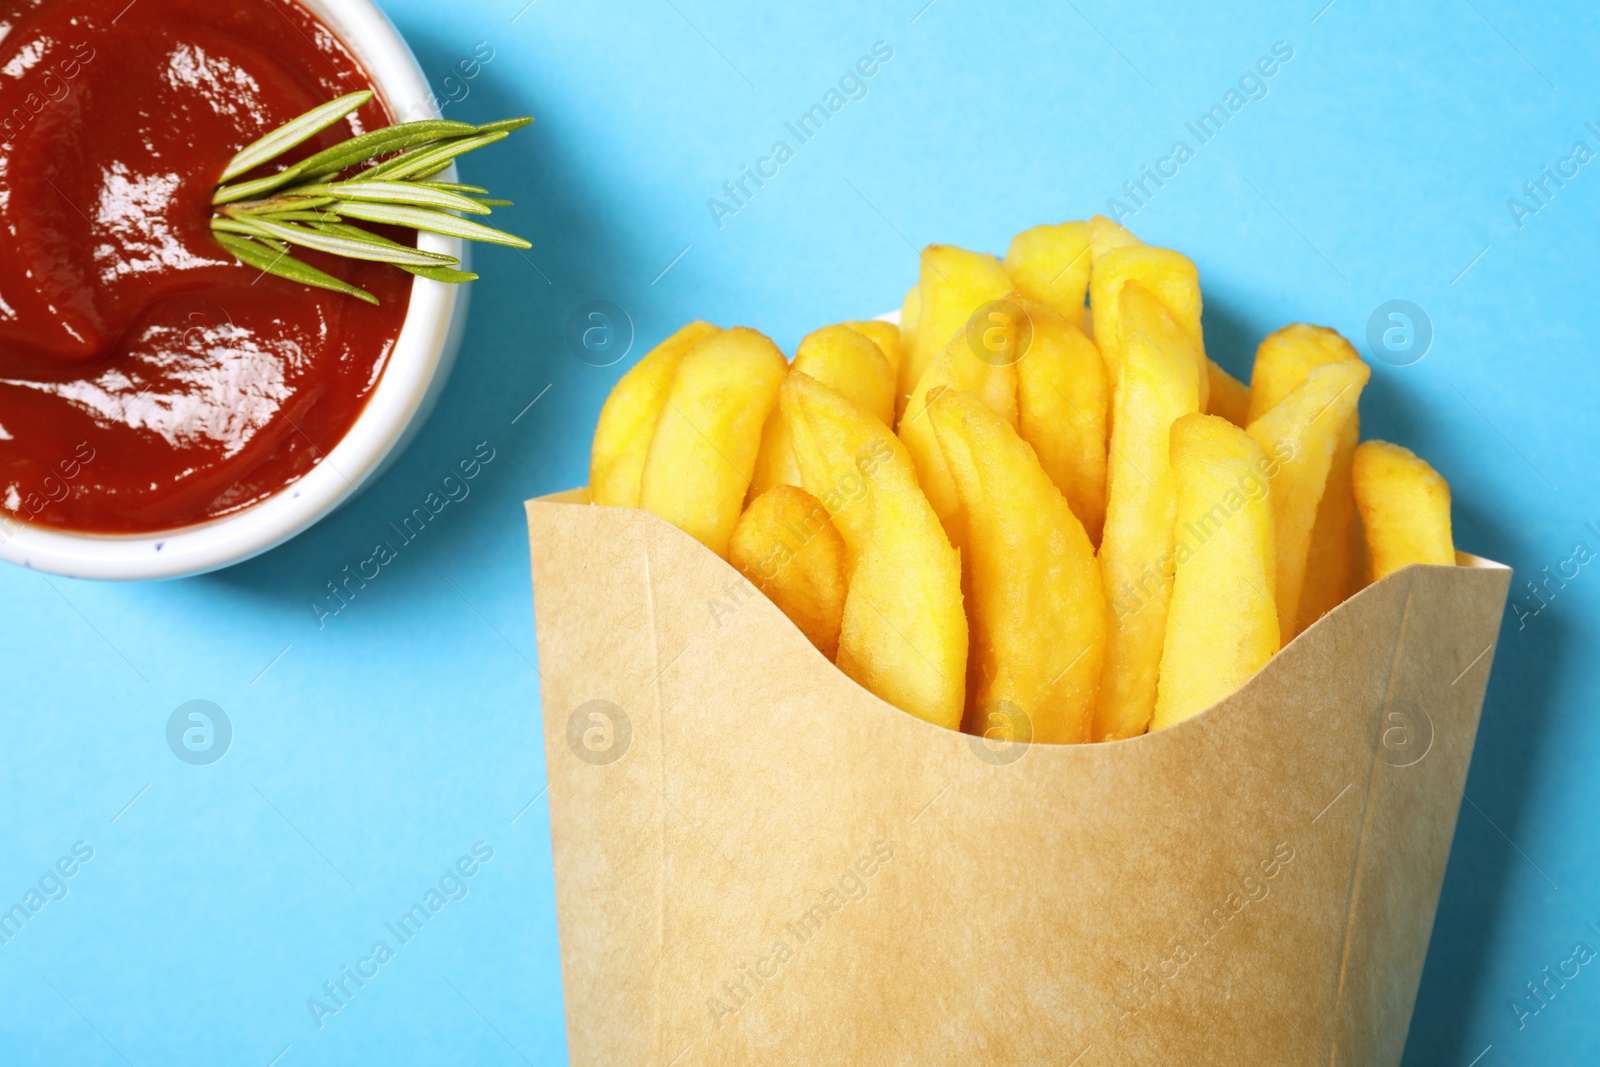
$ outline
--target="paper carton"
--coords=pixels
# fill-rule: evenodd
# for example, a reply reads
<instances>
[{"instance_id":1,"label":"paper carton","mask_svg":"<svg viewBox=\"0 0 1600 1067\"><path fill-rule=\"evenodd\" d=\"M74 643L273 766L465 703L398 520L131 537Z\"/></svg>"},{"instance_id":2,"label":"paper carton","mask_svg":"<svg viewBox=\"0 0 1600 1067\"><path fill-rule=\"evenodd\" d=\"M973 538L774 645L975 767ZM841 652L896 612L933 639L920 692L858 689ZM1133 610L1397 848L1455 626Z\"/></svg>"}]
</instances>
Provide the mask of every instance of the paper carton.
<instances>
[{"instance_id":1,"label":"paper carton","mask_svg":"<svg viewBox=\"0 0 1600 1067\"><path fill-rule=\"evenodd\" d=\"M1115 744L1005 746L938 728L878 700L829 664L777 609L698 542L647 512L586 506L581 490L528 503L561 954L571 1059L575 1065L1068 1064L1382 1065L1399 1063L1432 925L1511 574L1505 567L1463 555L1459 568L1410 567L1362 591L1292 642L1237 694L1177 727Z\"/></svg>"}]
</instances>

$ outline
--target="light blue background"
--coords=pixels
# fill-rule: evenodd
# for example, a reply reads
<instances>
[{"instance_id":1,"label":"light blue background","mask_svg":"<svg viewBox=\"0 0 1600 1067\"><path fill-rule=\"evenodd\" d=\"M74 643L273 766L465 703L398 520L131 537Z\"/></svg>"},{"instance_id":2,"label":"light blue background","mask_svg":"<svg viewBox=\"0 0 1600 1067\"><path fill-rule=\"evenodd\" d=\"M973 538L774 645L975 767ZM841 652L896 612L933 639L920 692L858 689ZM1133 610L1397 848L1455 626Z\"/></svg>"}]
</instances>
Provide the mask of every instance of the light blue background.
<instances>
[{"instance_id":1,"label":"light blue background","mask_svg":"<svg viewBox=\"0 0 1600 1067\"><path fill-rule=\"evenodd\" d=\"M916 270L915 248L936 241L998 251L1022 227L1094 213L1170 145L1280 39L1295 53L1253 101L1129 222L1146 240L1182 249L1200 265L1211 354L1240 373L1262 334L1295 319L1334 325L1363 347L1369 313L1390 298L1416 301L1436 331L1426 359L1405 368L1378 363L1363 406L1366 432L1416 447L1453 482L1458 545L1516 566L1520 580L1568 557L1579 539L1600 550L1596 455L1600 162L1592 163L1519 228L1505 202L1600 124L1600 16L1592 3L1520 6L1505 0L1400 5L1348 0L1252 5L980 4L965 0L756 4L709 0L390 1L386 6L437 83L482 40L496 53L449 115L481 120L528 112L538 123L463 168L519 202L505 217L533 251L484 250L460 364L436 414L397 465L355 504L285 547L227 572L165 584L106 586L0 569L6 636L0 648L0 901L9 904L79 839L96 855L0 954L0 1062L102 1064L565 1063L523 499L583 482L590 431L607 388L649 345L692 316L762 328L789 351L811 327L894 308ZM1600 579L1585 569L1522 629L1508 613L1407 1055L1412 1065L1575 1063L1600 1056L1600 966L1589 966L1521 1029L1509 1002L1600 922L1600 726L1595 715ZM305 1003L479 839L496 850L469 888L319 1031ZM878 40L895 49L861 101L851 103L720 230L705 205ZM308 605L482 441L497 455L455 505L321 631ZM595 297L624 306L639 332L630 358L606 370L580 363L562 341L569 314ZM224 760L198 769L175 760L164 735L172 709L194 698L225 707L237 733Z\"/></svg>"}]
</instances>

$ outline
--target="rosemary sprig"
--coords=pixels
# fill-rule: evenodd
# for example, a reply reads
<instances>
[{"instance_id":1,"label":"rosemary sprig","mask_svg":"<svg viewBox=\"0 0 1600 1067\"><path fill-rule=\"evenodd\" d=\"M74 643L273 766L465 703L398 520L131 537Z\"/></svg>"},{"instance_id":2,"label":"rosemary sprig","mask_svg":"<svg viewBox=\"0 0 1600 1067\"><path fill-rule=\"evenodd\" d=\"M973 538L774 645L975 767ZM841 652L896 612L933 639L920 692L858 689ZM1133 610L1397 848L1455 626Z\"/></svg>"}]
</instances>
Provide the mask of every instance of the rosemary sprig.
<instances>
[{"instance_id":1,"label":"rosemary sprig","mask_svg":"<svg viewBox=\"0 0 1600 1067\"><path fill-rule=\"evenodd\" d=\"M294 245L346 258L387 263L424 278L455 284L475 280L477 275L460 269L459 259L410 247L346 221L377 223L521 248L532 247L526 240L461 216L483 216L511 201L490 199L483 187L427 180L447 169L456 157L500 140L533 121L522 117L481 125L441 120L424 120L390 126L349 139L265 177L237 180L346 118L373 97L369 90L332 100L279 127L240 151L225 168L213 197L212 232L221 246L244 264L300 284L346 294L376 305L378 298L290 255ZM364 167L348 177L340 176L356 167Z\"/></svg>"}]
</instances>

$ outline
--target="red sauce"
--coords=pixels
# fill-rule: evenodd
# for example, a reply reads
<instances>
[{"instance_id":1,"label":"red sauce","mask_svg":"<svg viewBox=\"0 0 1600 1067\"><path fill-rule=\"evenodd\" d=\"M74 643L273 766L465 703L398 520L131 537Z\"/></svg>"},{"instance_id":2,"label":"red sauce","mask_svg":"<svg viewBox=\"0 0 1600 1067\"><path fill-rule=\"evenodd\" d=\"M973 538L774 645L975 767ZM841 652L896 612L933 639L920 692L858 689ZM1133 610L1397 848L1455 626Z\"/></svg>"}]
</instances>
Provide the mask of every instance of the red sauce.
<instances>
[{"instance_id":1,"label":"red sauce","mask_svg":"<svg viewBox=\"0 0 1600 1067\"><path fill-rule=\"evenodd\" d=\"M406 311L412 277L394 267L295 253L380 298L379 307L268 276L235 262L212 239L210 195L224 166L241 147L314 106L371 84L352 56L307 10L284 0L0 0L0 402L0 513L41 525L102 533L153 532L236 512L285 487L314 467L351 427L383 371ZM391 121L377 100L325 133L290 159Z\"/></svg>"}]
</instances>

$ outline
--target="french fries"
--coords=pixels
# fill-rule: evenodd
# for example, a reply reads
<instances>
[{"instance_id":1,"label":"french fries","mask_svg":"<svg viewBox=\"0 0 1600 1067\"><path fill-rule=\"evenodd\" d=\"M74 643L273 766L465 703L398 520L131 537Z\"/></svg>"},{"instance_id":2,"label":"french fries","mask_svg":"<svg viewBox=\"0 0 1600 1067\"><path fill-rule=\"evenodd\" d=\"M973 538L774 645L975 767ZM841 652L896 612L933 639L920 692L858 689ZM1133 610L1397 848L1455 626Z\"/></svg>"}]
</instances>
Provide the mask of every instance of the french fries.
<instances>
[{"instance_id":1,"label":"french fries","mask_svg":"<svg viewBox=\"0 0 1600 1067\"><path fill-rule=\"evenodd\" d=\"M796 448L805 488L830 511L847 546L849 578L836 663L842 671L888 702L931 722L958 730L965 704L968 627L962 604L960 564L922 490L905 450L887 428L839 394L801 372L792 372L780 389L780 403L795 427Z\"/></svg>"},{"instance_id":2,"label":"french fries","mask_svg":"<svg viewBox=\"0 0 1600 1067\"><path fill-rule=\"evenodd\" d=\"M1094 545L1100 544L1105 517L1108 428L1106 424L1108 393L1104 364L1097 348L1067 316L1050 307L1025 298L1020 304L1032 323L1032 340L1028 351L1017 363L1018 430L1037 455L1040 464L1069 503Z\"/></svg>"},{"instance_id":3,"label":"french fries","mask_svg":"<svg viewBox=\"0 0 1600 1067\"><path fill-rule=\"evenodd\" d=\"M721 330L708 322L698 321L688 324L657 346L623 376L613 389L601 411L592 444L590 478L591 500L600 505L635 507L639 504L641 479L648 450L679 363L690 349Z\"/></svg>"},{"instance_id":4,"label":"french fries","mask_svg":"<svg viewBox=\"0 0 1600 1067\"><path fill-rule=\"evenodd\" d=\"M1205 354L1201 325L1201 299L1197 271L1191 260L1174 251L1133 243L1113 248L1096 258L1092 269L1090 285L1094 338L1106 362L1108 379L1116 383L1123 347L1119 293L1124 285L1136 281L1156 297L1190 338L1199 377L1200 411L1207 410L1210 376Z\"/></svg>"},{"instance_id":5,"label":"french fries","mask_svg":"<svg viewBox=\"0 0 1600 1067\"><path fill-rule=\"evenodd\" d=\"M924 372L911 395L899 426L899 435L913 461L920 484L953 545L959 548L965 543L959 503L954 484L925 413L929 395L949 386L976 395L1014 427L1018 424L1018 372L1017 363L980 359L972 348L965 330L955 335Z\"/></svg>"},{"instance_id":6,"label":"french fries","mask_svg":"<svg viewBox=\"0 0 1600 1067\"><path fill-rule=\"evenodd\" d=\"M1114 221L1100 217L1028 229L1012 238L1005 260L945 245L927 248L897 325L852 319L804 337L791 365L764 335L695 321L658 345L619 381L602 409L590 459L592 502L649 509L725 557L847 675L887 702L937 725L983 734L1000 721L1039 744L1127 739L1192 718L1238 689L1290 640L1364 584L1413 563L1454 564L1449 487L1433 468L1397 444L1359 441L1358 401L1372 371L1334 329L1294 323L1261 341L1247 386L1205 355L1200 284L1194 263L1177 252L1149 246Z\"/></svg>"},{"instance_id":7,"label":"french fries","mask_svg":"<svg viewBox=\"0 0 1600 1067\"><path fill-rule=\"evenodd\" d=\"M1345 421L1354 415L1361 391L1370 377L1370 369L1358 360L1327 363L1312 370L1304 382L1248 427L1248 432L1267 453L1280 460L1272 480L1272 498L1277 544L1276 595L1282 628L1286 639L1295 633L1315 522L1333 464Z\"/></svg>"},{"instance_id":8,"label":"french fries","mask_svg":"<svg viewBox=\"0 0 1600 1067\"><path fill-rule=\"evenodd\" d=\"M1075 327L1082 328L1087 311L1086 298L1092 261L1090 224L1084 222L1069 222L1056 225L1038 226L1018 234L1011 242L1003 264L1018 291L1030 300L1054 309Z\"/></svg>"},{"instance_id":9,"label":"french fries","mask_svg":"<svg viewBox=\"0 0 1600 1067\"><path fill-rule=\"evenodd\" d=\"M971 394L945 388L927 410L966 516L969 546L963 558L972 594L969 605L972 672L967 729L982 735L996 707L1021 710L1030 726L1032 741L1067 743L1089 741L1106 635L1105 599L1093 548L1080 523L1031 450L1007 423Z\"/></svg>"},{"instance_id":10,"label":"french fries","mask_svg":"<svg viewBox=\"0 0 1600 1067\"><path fill-rule=\"evenodd\" d=\"M908 294L902 317L903 324L910 320L908 339L902 348L898 379L901 412L929 366L958 334L963 334L971 317L984 305L1004 298L1015 286L995 257L948 246L933 245L924 250L921 257L921 274L915 298Z\"/></svg>"},{"instance_id":11,"label":"french fries","mask_svg":"<svg viewBox=\"0 0 1600 1067\"><path fill-rule=\"evenodd\" d=\"M836 390L887 425L893 420L896 382L895 371L879 346L867 333L850 324L824 327L802 339L792 366ZM749 493L751 500L776 484L799 485L800 481L789 424L781 409L775 407L766 422Z\"/></svg>"},{"instance_id":12,"label":"french fries","mask_svg":"<svg viewBox=\"0 0 1600 1067\"><path fill-rule=\"evenodd\" d=\"M1362 443L1356 450L1353 466L1354 493L1365 531L1371 581L1376 581L1410 564L1454 565L1456 561L1450 514L1451 495L1448 484L1429 464L1401 446L1377 440Z\"/></svg>"},{"instance_id":13,"label":"french fries","mask_svg":"<svg viewBox=\"0 0 1600 1067\"><path fill-rule=\"evenodd\" d=\"M1177 486L1175 573L1161 662L1157 698L1151 729L1161 729L1193 716L1229 694L1255 674L1279 650L1280 634L1275 601L1275 541L1265 453L1245 431L1217 416L1193 414L1176 419L1171 428L1170 456Z\"/></svg>"},{"instance_id":14,"label":"french fries","mask_svg":"<svg viewBox=\"0 0 1600 1067\"><path fill-rule=\"evenodd\" d=\"M831 660L837 655L848 581L845 543L826 510L816 498L794 485L777 485L757 497L738 520L730 537L728 561L780 608L824 656Z\"/></svg>"},{"instance_id":15,"label":"french fries","mask_svg":"<svg viewBox=\"0 0 1600 1067\"><path fill-rule=\"evenodd\" d=\"M1308 552L1306 575L1294 628L1301 632L1347 597L1353 588L1355 502L1351 482L1352 463L1359 436L1359 415L1353 408L1338 427L1338 437L1324 492L1319 503ZM1302 384L1313 368L1337 361L1360 361L1353 346L1333 329L1294 323L1266 337L1258 348L1251 378L1247 419L1253 422Z\"/></svg>"},{"instance_id":16,"label":"french fries","mask_svg":"<svg viewBox=\"0 0 1600 1067\"><path fill-rule=\"evenodd\" d=\"M1118 287L1119 384L1109 457L1107 518L1099 558L1111 615L1094 736L1097 741L1127 738L1146 732L1154 709L1172 579L1176 487L1170 461L1169 434L1174 420L1200 411L1199 389L1200 363L1190 334L1141 282L1130 280Z\"/></svg>"},{"instance_id":17,"label":"french fries","mask_svg":"<svg viewBox=\"0 0 1600 1067\"><path fill-rule=\"evenodd\" d=\"M737 327L708 336L680 357L649 445L641 477L639 506L670 521L725 558L729 536L740 514L755 465L763 427L776 400L778 387L788 370L787 362L772 341L753 330Z\"/></svg>"}]
</instances>

